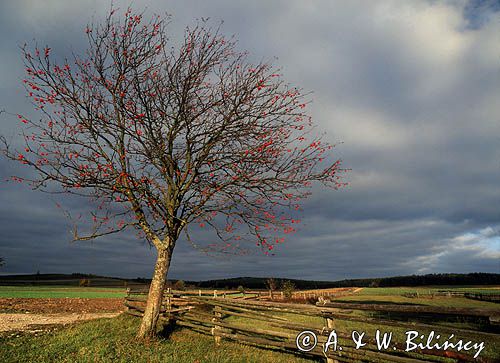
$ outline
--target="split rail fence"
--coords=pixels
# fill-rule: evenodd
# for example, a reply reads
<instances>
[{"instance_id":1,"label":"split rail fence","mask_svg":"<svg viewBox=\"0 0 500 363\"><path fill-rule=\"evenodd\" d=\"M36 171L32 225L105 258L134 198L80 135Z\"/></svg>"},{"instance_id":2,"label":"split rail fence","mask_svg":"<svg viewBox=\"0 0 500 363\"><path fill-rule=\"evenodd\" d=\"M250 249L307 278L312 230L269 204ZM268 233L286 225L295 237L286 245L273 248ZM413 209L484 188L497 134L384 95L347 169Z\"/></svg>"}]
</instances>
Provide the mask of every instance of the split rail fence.
<instances>
[{"instance_id":1,"label":"split rail fence","mask_svg":"<svg viewBox=\"0 0 500 363\"><path fill-rule=\"evenodd\" d=\"M459 297L463 297L471 299L491 302L500 303L500 294L490 293L484 294L486 293L465 292L451 291L441 290L436 293L436 295L440 296Z\"/></svg>"},{"instance_id":2,"label":"split rail fence","mask_svg":"<svg viewBox=\"0 0 500 363\"><path fill-rule=\"evenodd\" d=\"M258 296L257 291L253 300L238 298L242 294L232 291L197 291L185 292L166 289L164 296L160 319L205 334L213 336L216 345L220 344L222 338L262 348L280 350L295 354L322 358L329 362L391 362L410 363L433 362L494 362L482 356L475 360L471 354L433 349L417 349L406 353L402 341L391 342L391 347L396 350L379 350L376 345L374 339L367 340L368 344L359 349L355 348L350 332L337 328L343 322L349 324L369 324L388 331L392 328L423 331L442 331L446 326L436 324L439 318L448 318L455 322L471 319L484 323L478 327L468 328L446 327L457 336L466 336L484 340L491 338L498 342L500 338L498 326L500 310L464 308L450 308L416 305L362 304L334 302L322 299L315 305L286 303L257 300ZM136 316L142 316L145 307L147 291L133 291L129 289L125 301L127 313ZM300 351L296 344L297 335L304 331L310 331L316 335L318 343L315 348L307 352ZM336 332L341 350L323 352L323 345L334 328ZM421 322L420 317L429 317L430 322ZM308 320L315 323L303 323Z\"/></svg>"}]
</instances>

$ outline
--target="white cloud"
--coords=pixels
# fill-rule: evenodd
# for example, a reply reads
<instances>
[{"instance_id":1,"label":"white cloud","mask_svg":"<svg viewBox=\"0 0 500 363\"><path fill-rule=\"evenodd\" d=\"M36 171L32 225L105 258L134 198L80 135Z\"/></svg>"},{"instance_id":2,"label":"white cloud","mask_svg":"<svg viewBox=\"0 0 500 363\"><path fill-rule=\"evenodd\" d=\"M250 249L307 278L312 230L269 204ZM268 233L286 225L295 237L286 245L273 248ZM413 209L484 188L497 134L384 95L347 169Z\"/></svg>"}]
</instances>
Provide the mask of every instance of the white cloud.
<instances>
[{"instance_id":1,"label":"white cloud","mask_svg":"<svg viewBox=\"0 0 500 363\"><path fill-rule=\"evenodd\" d=\"M500 230L489 226L474 232L469 232L456 236L445 241L431 249L428 254L422 255L408 262L419 273L427 273L439 270L441 264L450 265L449 260L454 260L453 266L457 271L463 266L459 265L465 260L472 259L480 259L492 261L496 261L498 269L497 272L500 272Z\"/></svg>"}]
</instances>

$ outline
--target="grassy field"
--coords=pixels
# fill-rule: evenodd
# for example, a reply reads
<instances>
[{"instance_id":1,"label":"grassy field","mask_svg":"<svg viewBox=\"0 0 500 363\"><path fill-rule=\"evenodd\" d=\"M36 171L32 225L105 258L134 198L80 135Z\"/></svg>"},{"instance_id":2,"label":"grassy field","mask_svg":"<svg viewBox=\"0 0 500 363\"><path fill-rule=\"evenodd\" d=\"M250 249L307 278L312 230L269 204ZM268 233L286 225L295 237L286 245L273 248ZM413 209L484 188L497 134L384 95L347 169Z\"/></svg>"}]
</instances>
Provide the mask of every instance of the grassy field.
<instances>
[{"instance_id":1,"label":"grassy field","mask_svg":"<svg viewBox=\"0 0 500 363\"><path fill-rule=\"evenodd\" d=\"M185 329L174 330L168 340L159 338L146 344L136 341L134 335L138 327L139 319L123 315L113 319L102 319L80 324L48 334L36 337L30 336L23 336L16 338L0 338L0 355L2 363L11 363L24 362L28 363L63 362L146 362L193 363L197 362L212 363L236 362L303 363L313 361L288 354L255 348L231 342L223 341L219 348L215 350L213 338Z\"/></svg>"},{"instance_id":2,"label":"grassy field","mask_svg":"<svg viewBox=\"0 0 500 363\"><path fill-rule=\"evenodd\" d=\"M299 357L281 352L259 349L228 341L223 340L221 346L216 349L212 337L181 328L174 330L167 340L161 337L146 344L136 341L134 337L139 322L137 318L123 315L113 319L101 319L76 325L39 336L22 335L15 338L0 337L0 360L5 363L24 362L42 363L49 362L168 362L176 363L195 362L215 363L232 362L255 362L286 363L313 362L314 360ZM475 341L484 340L486 348L480 355L495 360L500 359L499 352L494 348L499 346L500 340L474 335L469 338ZM336 321L337 331L351 331L355 329L365 331L370 335L379 327L368 324L359 325ZM312 326L321 326L322 322L320 318L300 318L292 314L286 314L290 319ZM256 321L248 321L243 318L234 318L234 322L244 325L249 324L255 325ZM391 328L396 338L401 338L404 329ZM258 321L258 326L265 328L266 324Z\"/></svg>"},{"instance_id":3,"label":"grassy field","mask_svg":"<svg viewBox=\"0 0 500 363\"><path fill-rule=\"evenodd\" d=\"M345 302L376 303L384 304L385 303L414 304L434 306L474 308L483 308L500 309L500 304L461 297L433 296L440 290L464 292L470 292L487 294L500 293L500 287L463 287L439 286L437 287L408 287L386 288L365 288L355 294L338 298L334 301ZM418 297L405 297L404 294L411 294L418 293Z\"/></svg>"},{"instance_id":4,"label":"grassy field","mask_svg":"<svg viewBox=\"0 0 500 363\"><path fill-rule=\"evenodd\" d=\"M432 294L441 291L447 291L468 292L488 294L500 294L500 286L430 286L425 286L423 287L381 287L373 288L367 287L360 291L359 294L364 295L364 294L388 296L399 295L406 293L418 293L422 295Z\"/></svg>"},{"instance_id":5,"label":"grassy field","mask_svg":"<svg viewBox=\"0 0 500 363\"><path fill-rule=\"evenodd\" d=\"M432 331L441 336L439 339L434 339L433 342L440 342L441 344L445 341L454 333L454 337L449 340L455 342L461 339L465 342L470 340L474 343L484 342L484 350L481 351L480 357L487 358L495 362L500 362L500 335L496 335L482 332L466 332L458 331L457 328L465 329L472 328L474 324L462 321L446 322L426 322L436 324L434 328L428 328L414 327L411 322L405 323L403 327L389 326L385 326L379 323L355 322L346 320L334 319L335 329L339 336L339 345L344 346L353 347L352 339L350 338L353 331L362 332L366 333L364 341L374 346L375 344L375 334L378 329L383 333L392 333L392 342L399 344L398 350L404 349L406 338L405 331L415 330L427 337L421 342L425 343L428 335ZM320 318L302 316L298 316L293 314L274 314L285 317L292 321L299 323L309 329L321 329L325 324L324 320ZM250 319L237 317L231 317L225 320L241 326L250 326L265 329L276 330L285 332L285 329L281 329L261 321L254 321ZM475 352L464 352L463 353L472 357ZM365 314L359 314L360 318ZM420 357L416 353L414 357Z\"/></svg>"},{"instance_id":6,"label":"grassy field","mask_svg":"<svg viewBox=\"0 0 500 363\"><path fill-rule=\"evenodd\" d=\"M187 329L175 329L168 339L158 338L145 345L135 340L134 336L139 322L138 318L123 315L113 319L102 319L59 329L54 332L44 333L40 336L24 335L17 337L0 336L0 362L175 362L311 362L311 360L279 352L255 348L223 340L222 346L215 350L213 337L200 334ZM405 342L405 331L414 329L411 322L437 324L436 332L442 335L441 342L453 333L463 341L484 342L485 347L480 356L500 362L500 335L477 332L464 332L456 329L472 329L485 326L485 322L478 319L444 319L440 321L419 316L406 320L392 312L390 316L374 316L381 319L399 320L404 322L403 327L386 326L366 322L357 322L335 319L335 328L338 332L348 335L354 330L366 332L367 337L372 341L377 329L393 333L393 341ZM373 303L408 304L496 309L500 315L500 304L457 297L433 296L438 290L447 290L488 293L498 293L500 288L476 287L439 287L364 288L356 294L339 298L334 301ZM125 293L124 288L60 287L12 287L0 286L0 297L37 297L41 298L54 297L123 297ZM321 328L326 324L323 318L292 314L281 315L308 328ZM280 330L266 322L240 317L231 317L226 320L238 325ZM375 317L369 312L354 311L352 314L359 317ZM418 328L419 332L427 335L431 329L427 328ZM402 295L418 293L418 297L406 297ZM346 345L351 342L344 340Z\"/></svg>"},{"instance_id":7,"label":"grassy field","mask_svg":"<svg viewBox=\"0 0 500 363\"><path fill-rule=\"evenodd\" d=\"M484 342L485 347L480 356L492 359L494 361L500 361L500 335L472 331L468 332L464 330L473 330L477 328L484 328L487 322L477 318L443 318L438 320L433 316L418 315L410 318L393 313L389 314L372 314L371 312L355 311L351 314L358 317L373 317L381 319L398 320L402 323L403 327L387 326L365 322L354 322L346 320L335 320L335 329L342 334L349 336L354 330L366 332L366 336L373 342L376 330L393 333L393 341L403 344L406 338L405 331L416 329L412 323L431 324L437 327L436 331L442 338L437 340L442 343L452 334L465 341ZM434 287L425 287L371 288L365 288L356 294L334 299L336 301L386 304L404 304L452 307L486 308L500 311L500 304L495 303L469 299L462 297L433 296L440 290L483 293L496 293L500 291L499 287L440 286ZM316 328L321 329L325 324L324 318L312 317L294 314L284 314L274 313L309 328ZM265 322L241 317L228 317L225 321L242 326L250 326L265 329L286 331ZM419 327L418 332L427 336L433 329ZM418 293L418 297L407 297L403 295ZM347 344L352 342L348 339L342 339ZM456 329L463 329L463 332Z\"/></svg>"},{"instance_id":8,"label":"grassy field","mask_svg":"<svg viewBox=\"0 0 500 363\"><path fill-rule=\"evenodd\" d=\"M500 362L500 335L475 331L469 332L465 330L488 329L488 322L478 318L465 318L443 317L438 319L434 316L427 316L420 314L412 316L394 313L376 314L366 311L354 311L348 315L358 317L372 317L402 322L403 327L385 326L379 323L357 322L335 319L335 329L339 332L349 336L354 330L365 332L367 337L373 342L376 330L393 333L393 342L404 343L406 339L405 332L409 330L417 330L426 336L431 332L432 328L414 328L412 323L429 324L435 326L436 333L441 335L440 343L444 342L451 334L455 334L455 340L461 339L465 341L484 342L485 349L479 355ZM366 288L353 295L341 297L334 300L340 302L390 304L406 304L451 307L485 308L495 310L500 314L500 304L469 299L461 297L433 296L431 295L439 290L447 290L485 293L486 292L499 293L499 287L490 288L478 287L440 287L398 288ZM295 314L280 314L288 319L308 327L321 329L325 325L324 318L301 316ZM264 322L238 317L232 317L227 320L242 326L252 326L266 329L281 330ZM410 293L419 293L418 297L409 298L402 295ZM350 339L342 339L346 343L351 343Z\"/></svg>"},{"instance_id":9,"label":"grassy field","mask_svg":"<svg viewBox=\"0 0 500 363\"><path fill-rule=\"evenodd\" d=\"M82 287L54 286L0 286L0 298L121 298L125 296L125 288L104 288Z\"/></svg>"}]
</instances>

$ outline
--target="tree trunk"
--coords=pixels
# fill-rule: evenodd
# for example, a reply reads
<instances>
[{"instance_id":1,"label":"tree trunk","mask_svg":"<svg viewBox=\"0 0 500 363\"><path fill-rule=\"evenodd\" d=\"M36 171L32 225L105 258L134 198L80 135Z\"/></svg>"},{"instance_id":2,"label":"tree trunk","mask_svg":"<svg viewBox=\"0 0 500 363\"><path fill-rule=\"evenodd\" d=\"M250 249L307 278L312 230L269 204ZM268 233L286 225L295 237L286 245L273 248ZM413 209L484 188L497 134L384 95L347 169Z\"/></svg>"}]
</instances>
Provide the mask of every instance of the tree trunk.
<instances>
[{"instance_id":1,"label":"tree trunk","mask_svg":"<svg viewBox=\"0 0 500 363\"><path fill-rule=\"evenodd\" d=\"M160 315L160 311L163 298L163 294L167 279L167 273L170 265L171 253L170 249L163 249L158 250L158 254L153 277L150 287L146 306L143 318L138 332L137 337L141 339L152 337L156 335L156 326Z\"/></svg>"}]
</instances>

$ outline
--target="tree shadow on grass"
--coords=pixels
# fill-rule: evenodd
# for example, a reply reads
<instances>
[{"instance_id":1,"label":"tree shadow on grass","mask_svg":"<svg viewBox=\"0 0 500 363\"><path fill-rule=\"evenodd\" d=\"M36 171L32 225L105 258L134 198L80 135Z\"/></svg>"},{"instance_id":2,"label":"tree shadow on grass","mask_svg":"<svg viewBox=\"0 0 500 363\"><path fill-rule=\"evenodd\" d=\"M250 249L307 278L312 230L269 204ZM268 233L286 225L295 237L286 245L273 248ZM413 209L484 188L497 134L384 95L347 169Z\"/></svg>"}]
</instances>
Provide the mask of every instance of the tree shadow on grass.
<instances>
[{"instance_id":1,"label":"tree shadow on grass","mask_svg":"<svg viewBox=\"0 0 500 363\"><path fill-rule=\"evenodd\" d=\"M177 325L174 320L170 320L169 322L164 322L162 326L160 328L157 334L158 338L165 339L169 339L172 333L181 329L182 329L182 327Z\"/></svg>"},{"instance_id":2,"label":"tree shadow on grass","mask_svg":"<svg viewBox=\"0 0 500 363\"><path fill-rule=\"evenodd\" d=\"M282 348L282 349L274 347L262 345L256 347L252 344L247 344L244 342L228 338L223 338L221 343L233 343L245 345L266 351L286 353L292 356L313 362L324 362L323 358L313 357L309 356L305 356L300 352L298 350ZM205 332L195 329L178 325L177 325L174 320L167 324L166 322L158 333L157 337L161 339L169 339L172 333L180 331L186 329L207 336L211 336ZM261 336L257 335L250 334L249 336L251 336L259 338Z\"/></svg>"}]
</instances>

